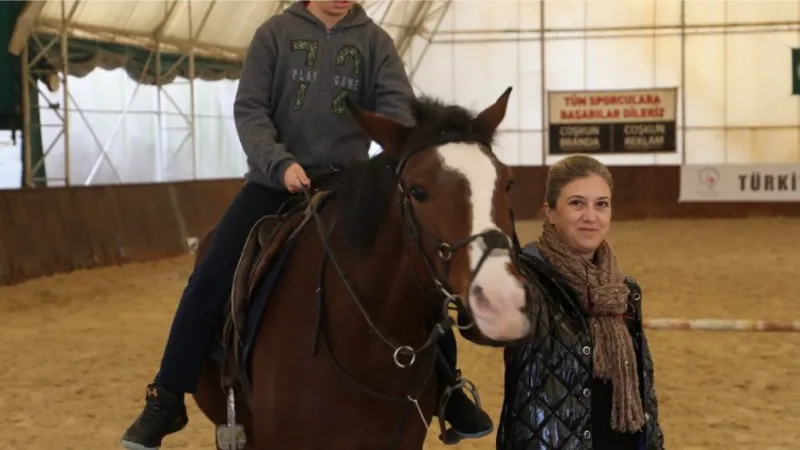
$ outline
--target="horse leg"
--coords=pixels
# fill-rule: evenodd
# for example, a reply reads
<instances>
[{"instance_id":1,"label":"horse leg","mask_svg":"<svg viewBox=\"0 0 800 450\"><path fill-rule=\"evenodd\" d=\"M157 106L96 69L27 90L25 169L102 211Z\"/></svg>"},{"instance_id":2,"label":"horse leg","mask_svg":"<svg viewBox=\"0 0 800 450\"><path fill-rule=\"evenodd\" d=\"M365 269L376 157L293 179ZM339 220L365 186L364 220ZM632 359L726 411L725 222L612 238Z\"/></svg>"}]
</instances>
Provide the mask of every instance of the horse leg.
<instances>
[{"instance_id":1,"label":"horse leg","mask_svg":"<svg viewBox=\"0 0 800 450\"><path fill-rule=\"evenodd\" d=\"M214 425L227 425L227 394L222 387L222 379L220 367L216 362L208 359L199 379L196 392L193 396L199 408ZM245 450L255 450L252 424L252 415L247 403L241 392L236 392L236 420L243 425L247 439Z\"/></svg>"}]
</instances>

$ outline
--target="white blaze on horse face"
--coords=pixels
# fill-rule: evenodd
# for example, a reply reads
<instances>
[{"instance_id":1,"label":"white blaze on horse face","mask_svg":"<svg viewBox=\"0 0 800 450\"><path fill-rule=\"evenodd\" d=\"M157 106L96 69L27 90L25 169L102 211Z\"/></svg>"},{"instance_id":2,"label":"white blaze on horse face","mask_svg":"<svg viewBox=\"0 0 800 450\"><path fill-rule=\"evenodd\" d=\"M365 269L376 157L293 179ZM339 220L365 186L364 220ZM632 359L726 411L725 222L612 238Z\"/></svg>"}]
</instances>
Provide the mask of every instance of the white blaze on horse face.
<instances>
[{"instance_id":1,"label":"white blaze on horse face","mask_svg":"<svg viewBox=\"0 0 800 450\"><path fill-rule=\"evenodd\" d=\"M485 246L481 237L470 243L468 250L470 270L473 274L472 283L467 294L470 309L477 327L486 338L499 341L520 339L529 333L530 325L528 317L521 310L525 304L525 291L518 279L509 272L511 261L510 253L506 250L493 250L480 267L477 273L474 273L484 254ZM491 230L501 231L492 216L494 195L497 181L497 171L490 157L482 151L479 145L470 143L452 143L439 146L438 151L444 169L456 172L465 178L468 183L471 194L472 211L470 235L478 234Z\"/></svg>"}]
</instances>

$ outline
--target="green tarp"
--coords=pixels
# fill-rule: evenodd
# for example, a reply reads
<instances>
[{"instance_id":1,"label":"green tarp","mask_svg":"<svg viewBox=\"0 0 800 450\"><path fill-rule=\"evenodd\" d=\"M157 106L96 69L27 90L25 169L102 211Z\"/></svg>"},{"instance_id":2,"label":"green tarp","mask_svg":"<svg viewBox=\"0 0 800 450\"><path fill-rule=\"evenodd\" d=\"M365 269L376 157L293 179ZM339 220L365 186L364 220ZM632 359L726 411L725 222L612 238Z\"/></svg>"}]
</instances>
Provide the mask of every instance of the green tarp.
<instances>
[{"instance_id":1,"label":"green tarp","mask_svg":"<svg viewBox=\"0 0 800 450\"><path fill-rule=\"evenodd\" d=\"M157 53L141 48L116 44L110 44L86 40L68 38L68 71L70 76L85 77L97 67L107 70L124 69L132 79L143 84L155 85L157 82L162 85L172 83L176 77L190 78L190 66L188 56L174 53ZM195 57L195 78L210 81L226 79L238 79L241 72L241 62L236 62ZM38 34L37 38L42 48L48 48L47 57L50 66L62 68L60 36ZM39 44L32 44L30 48L37 53L41 52ZM161 77L158 77L157 57L160 57ZM48 49L50 41L55 41Z\"/></svg>"},{"instance_id":2,"label":"green tarp","mask_svg":"<svg viewBox=\"0 0 800 450\"><path fill-rule=\"evenodd\" d=\"M22 98L20 58L7 51L16 21L24 6L24 1L0 1L0 130L18 130L22 128Z\"/></svg>"},{"instance_id":3,"label":"green tarp","mask_svg":"<svg viewBox=\"0 0 800 450\"><path fill-rule=\"evenodd\" d=\"M793 48L792 51L791 61L792 79L792 95L800 95L800 48Z\"/></svg>"},{"instance_id":4,"label":"green tarp","mask_svg":"<svg viewBox=\"0 0 800 450\"><path fill-rule=\"evenodd\" d=\"M23 94L21 58L10 53L8 49L17 19L24 8L26 1L0 1L0 130L11 131L17 139L17 143L20 150L20 157L23 162L23 172L20 176L21 183L24 187L24 157L23 134L17 132L23 129ZM32 105L30 114L31 122L31 158L33 165L43 157L43 150L39 112L39 100L32 82L30 88ZM35 181L34 186L45 186L46 172L43 162L33 175Z\"/></svg>"}]
</instances>

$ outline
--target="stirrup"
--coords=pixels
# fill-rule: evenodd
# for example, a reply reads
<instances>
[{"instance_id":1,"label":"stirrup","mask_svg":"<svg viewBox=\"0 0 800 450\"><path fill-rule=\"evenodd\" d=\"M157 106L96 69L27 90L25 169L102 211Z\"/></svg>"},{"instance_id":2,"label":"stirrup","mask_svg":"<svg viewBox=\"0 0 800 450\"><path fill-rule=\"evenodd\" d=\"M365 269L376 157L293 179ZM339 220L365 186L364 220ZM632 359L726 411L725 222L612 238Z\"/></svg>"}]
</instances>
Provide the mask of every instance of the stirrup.
<instances>
[{"instance_id":1,"label":"stirrup","mask_svg":"<svg viewBox=\"0 0 800 450\"><path fill-rule=\"evenodd\" d=\"M236 423L235 394L233 387L228 387L227 412L227 425L218 425L216 431L216 445L219 450L244 450L246 443L246 436L244 428L241 424Z\"/></svg>"},{"instance_id":2,"label":"stirrup","mask_svg":"<svg viewBox=\"0 0 800 450\"><path fill-rule=\"evenodd\" d=\"M477 388L473 382L461 376L459 370L455 383L451 386L446 386L440 400L438 414L437 414L441 432L438 437L444 445L453 445L457 444L464 439L453 427L447 428L445 421L445 410L453 391L460 390L466 390L472 396L477 409L482 409L480 397Z\"/></svg>"}]
</instances>

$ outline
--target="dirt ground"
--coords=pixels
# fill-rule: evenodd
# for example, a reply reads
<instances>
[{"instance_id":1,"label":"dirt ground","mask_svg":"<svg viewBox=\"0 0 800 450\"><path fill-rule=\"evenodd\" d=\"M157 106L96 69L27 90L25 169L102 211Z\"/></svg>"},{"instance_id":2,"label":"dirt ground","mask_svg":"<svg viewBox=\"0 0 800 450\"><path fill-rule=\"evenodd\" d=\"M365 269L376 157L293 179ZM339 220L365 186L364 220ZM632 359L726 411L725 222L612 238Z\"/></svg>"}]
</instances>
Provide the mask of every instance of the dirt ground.
<instances>
[{"instance_id":1,"label":"dirt ground","mask_svg":"<svg viewBox=\"0 0 800 450\"><path fill-rule=\"evenodd\" d=\"M144 387L156 371L172 314L190 266L189 256L171 260L68 274L0 289L0 443L8 450L86 450L119 448L117 439L142 407ZM639 279L644 289L645 317L694 318L732 318L800 320L800 256L800 220L778 219L616 222L611 239L624 269ZM739 450L797 449L800 441L800 362L800 334L667 331L649 331L656 365L656 378L668 450ZM497 418L502 393L502 365L499 350L479 348L460 340L460 361L466 376L478 385L487 410ZM213 430L190 400L190 423L186 430L166 440L163 449L214 449ZM458 449L494 449L494 436L459 444ZM539 224L526 223L519 226L523 243L537 235ZM441 449L433 428L426 449Z\"/></svg>"}]
</instances>

